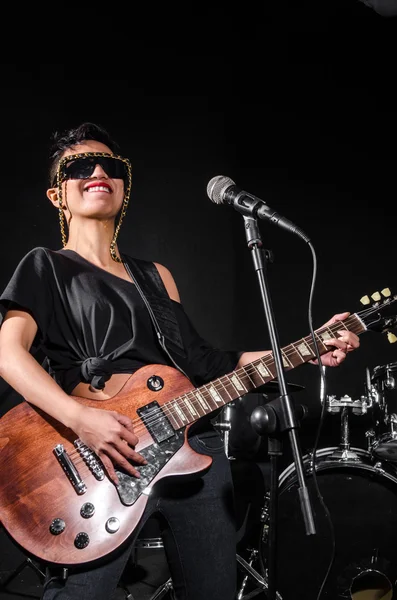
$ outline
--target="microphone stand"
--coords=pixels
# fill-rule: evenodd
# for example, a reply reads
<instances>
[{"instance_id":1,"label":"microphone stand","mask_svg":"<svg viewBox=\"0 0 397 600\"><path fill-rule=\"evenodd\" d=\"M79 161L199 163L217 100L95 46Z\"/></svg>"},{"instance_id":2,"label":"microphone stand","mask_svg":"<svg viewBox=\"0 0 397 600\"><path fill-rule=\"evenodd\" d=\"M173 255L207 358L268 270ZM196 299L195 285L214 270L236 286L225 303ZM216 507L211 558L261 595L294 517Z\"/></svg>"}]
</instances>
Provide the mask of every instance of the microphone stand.
<instances>
[{"instance_id":1,"label":"microphone stand","mask_svg":"<svg viewBox=\"0 0 397 600\"><path fill-rule=\"evenodd\" d=\"M279 474L279 458L283 453L282 434L288 433L299 485L298 490L305 528L307 536L316 534L308 490L305 481L301 451L296 432L298 424L293 404L287 390L284 373L284 369L277 331L266 276L266 262L273 259L270 251L264 250L256 219L251 214L255 214L255 206L250 208L249 203L236 203L234 207L243 214L247 243L252 252L254 267L257 272L264 309L266 317L277 374L280 396L266 405L257 407L251 415L251 424L259 435L268 435L268 449L271 465L270 507L269 512L268 579L268 600L276 600L277 588L277 529Z\"/></svg>"}]
</instances>

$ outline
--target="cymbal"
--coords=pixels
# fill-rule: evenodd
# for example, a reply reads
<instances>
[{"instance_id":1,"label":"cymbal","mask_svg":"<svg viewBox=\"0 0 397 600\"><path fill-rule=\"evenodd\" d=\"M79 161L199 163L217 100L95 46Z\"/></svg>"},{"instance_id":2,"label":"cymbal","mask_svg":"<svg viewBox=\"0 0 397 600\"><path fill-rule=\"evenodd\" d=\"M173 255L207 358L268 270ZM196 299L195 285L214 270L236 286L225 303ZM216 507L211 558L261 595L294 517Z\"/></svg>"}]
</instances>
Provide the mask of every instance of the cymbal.
<instances>
[{"instance_id":1,"label":"cymbal","mask_svg":"<svg viewBox=\"0 0 397 600\"><path fill-rule=\"evenodd\" d=\"M257 392L266 394L267 393L280 393L278 380L276 379L264 384L256 389ZM297 392L301 391L305 389L305 387L301 385L287 382L286 385L288 392Z\"/></svg>"}]
</instances>

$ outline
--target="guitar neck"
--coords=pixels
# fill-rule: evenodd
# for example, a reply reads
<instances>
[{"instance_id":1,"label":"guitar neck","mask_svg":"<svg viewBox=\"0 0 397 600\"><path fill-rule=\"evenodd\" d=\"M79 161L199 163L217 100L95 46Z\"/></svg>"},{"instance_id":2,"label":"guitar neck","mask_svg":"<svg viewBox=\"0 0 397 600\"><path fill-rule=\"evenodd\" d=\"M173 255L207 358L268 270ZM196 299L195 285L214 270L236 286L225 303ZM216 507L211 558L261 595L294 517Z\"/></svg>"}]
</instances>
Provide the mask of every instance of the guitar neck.
<instances>
[{"instance_id":1,"label":"guitar neck","mask_svg":"<svg viewBox=\"0 0 397 600\"><path fill-rule=\"evenodd\" d=\"M175 430L179 429L196 421L203 416L211 413L219 408L275 379L277 375L275 360L272 352L263 357L194 390L167 403L170 408L169 417ZM331 349L324 342L332 338L340 337L339 331L345 330L350 331L358 335L367 330L366 326L357 314L353 314L343 321L339 321L315 331L315 336L320 355L324 354ZM310 335L281 349L282 360L285 370L290 370L317 357L312 336Z\"/></svg>"}]
</instances>

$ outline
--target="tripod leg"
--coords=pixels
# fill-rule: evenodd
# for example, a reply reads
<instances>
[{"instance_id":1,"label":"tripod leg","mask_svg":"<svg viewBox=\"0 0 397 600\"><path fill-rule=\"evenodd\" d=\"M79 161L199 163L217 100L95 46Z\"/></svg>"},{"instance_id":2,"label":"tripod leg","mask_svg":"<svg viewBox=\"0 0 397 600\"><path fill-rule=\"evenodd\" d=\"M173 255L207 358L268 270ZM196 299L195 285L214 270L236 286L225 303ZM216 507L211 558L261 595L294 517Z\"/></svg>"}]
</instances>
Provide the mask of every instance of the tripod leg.
<instances>
[{"instance_id":1,"label":"tripod leg","mask_svg":"<svg viewBox=\"0 0 397 600\"><path fill-rule=\"evenodd\" d=\"M45 578L45 575L39 568L30 558L26 558L7 578L0 582L0 589L5 589L10 582L16 577L28 566L35 570L38 575L42 584Z\"/></svg>"},{"instance_id":2,"label":"tripod leg","mask_svg":"<svg viewBox=\"0 0 397 600\"><path fill-rule=\"evenodd\" d=\"M169 591L171 594L172 599L173 597L173 592L172 594L173 587L171 578L169 578L166 582L159 587L150 598L150 600L161 600Z\"/></svg>"},{"instance_id":3,"label":"tripod leg","mask_svg":"<svg viewBox=\"0 0 397 600\"><path fill-rule=\"evenodd\" d=\"M28 565L28 562L26 558L7 578L6 578L2 581L0 581L0 589L5 589L10 582L16 577L17 577L22 570Z\"/></svg>"}]
</instances>

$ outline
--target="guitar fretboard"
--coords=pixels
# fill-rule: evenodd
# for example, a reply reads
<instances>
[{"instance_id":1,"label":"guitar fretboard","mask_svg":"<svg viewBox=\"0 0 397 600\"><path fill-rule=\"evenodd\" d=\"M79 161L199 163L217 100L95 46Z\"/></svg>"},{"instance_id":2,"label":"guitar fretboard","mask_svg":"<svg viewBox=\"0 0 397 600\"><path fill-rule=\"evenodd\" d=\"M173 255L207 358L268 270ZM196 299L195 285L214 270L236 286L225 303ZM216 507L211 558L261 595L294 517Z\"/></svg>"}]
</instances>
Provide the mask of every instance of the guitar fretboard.
<instances>
[{"instance_id":1,"label":"guitar fretboard","mask_svg":"<svg viewBox=\"0 0 397 600\"><path fill-rule=\"evenodd\" d=\"M275 379L277 375L275 360L271 351L270 353L242 367L211 382L193 390L166 403L163 408L175 430L179 429L194 422L205 415L209 414L226 404L250 392ZM358 334L368 329L357 314L353 314L343 321L339 321L315 331L315 337L320 355L327 352L331 349L324 342L332 338L340 337L339 331L346 330ZM281 349L281 353L284 369L290 370L317 357L312 336L310 335Z\"/></svg>"}]
</instances>

